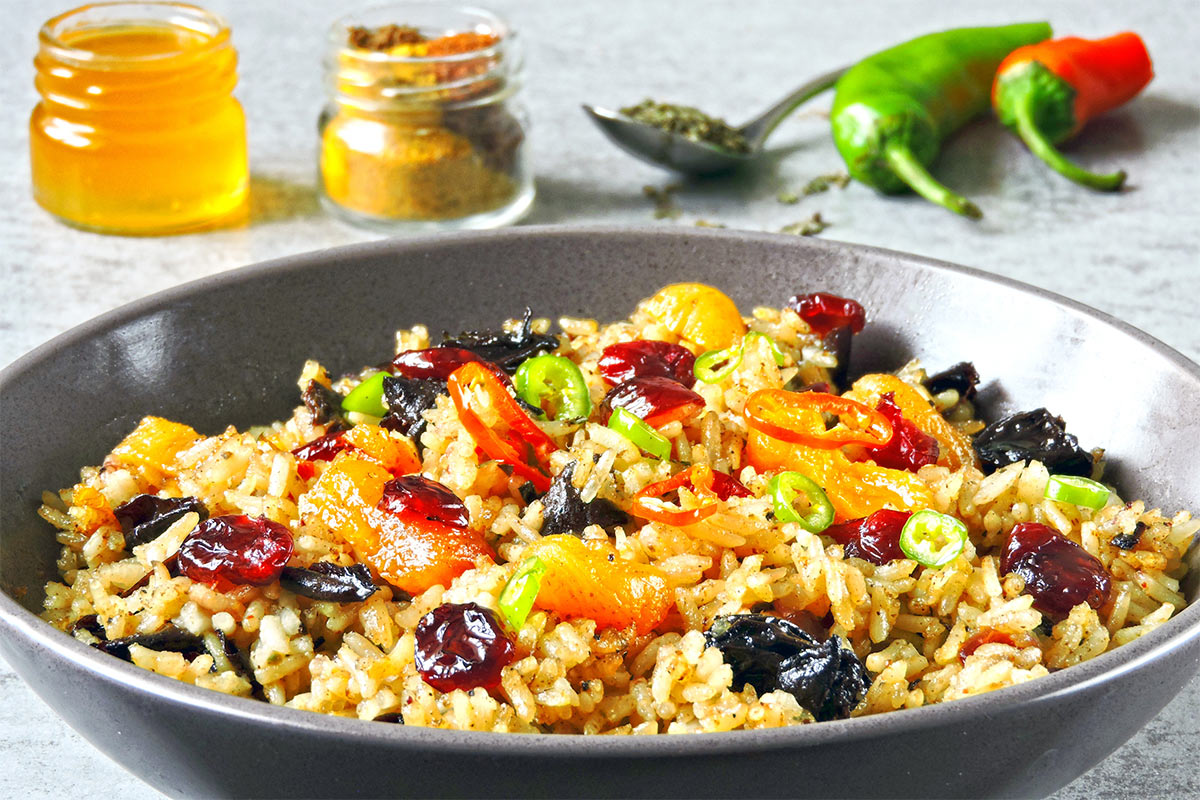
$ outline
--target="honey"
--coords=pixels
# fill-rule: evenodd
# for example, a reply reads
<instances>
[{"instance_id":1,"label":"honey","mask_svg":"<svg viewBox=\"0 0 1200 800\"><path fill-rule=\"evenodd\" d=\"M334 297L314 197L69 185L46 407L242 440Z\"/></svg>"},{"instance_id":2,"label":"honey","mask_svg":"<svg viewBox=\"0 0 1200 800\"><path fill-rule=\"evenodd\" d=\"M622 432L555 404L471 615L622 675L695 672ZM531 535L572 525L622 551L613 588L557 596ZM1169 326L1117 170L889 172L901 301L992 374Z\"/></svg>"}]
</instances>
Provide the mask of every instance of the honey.
<instances>
[{"instance_id":1,"label":"honey","mask_svg":"<svg viewBox=\"0 0 1200 800\"><path fill-rule=\"evenodd\" d=\"M107 233L154 234L177 232L235 220L244 213L249 184L244 113L232 93L237 81L237 58L226 24L201 8L177 3L113 3L85 6L50 20L40 31L35 83L41 98L30 119L30 148L34 197L45 210L74 225Z\"/></svg>"}]
</instances>

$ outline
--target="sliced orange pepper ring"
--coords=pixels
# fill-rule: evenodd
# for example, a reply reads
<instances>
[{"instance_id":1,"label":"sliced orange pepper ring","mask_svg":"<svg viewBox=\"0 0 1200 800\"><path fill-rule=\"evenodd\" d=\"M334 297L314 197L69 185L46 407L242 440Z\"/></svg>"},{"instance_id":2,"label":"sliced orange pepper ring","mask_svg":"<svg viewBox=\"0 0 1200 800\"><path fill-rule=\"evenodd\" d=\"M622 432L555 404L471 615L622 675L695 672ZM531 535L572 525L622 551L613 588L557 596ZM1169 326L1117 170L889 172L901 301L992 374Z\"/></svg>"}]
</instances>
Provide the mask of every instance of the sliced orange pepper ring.
<instances>
[{"instance_id":1,"label":"sliced orange pepper ring","mask_svg":"<svg viewBox=\"0 0 1200 800\"><path fill-rule=\"evenodd\" d=\"M669 479L649 485L635 494L631 510L633 514L645 519L680 527L694 524L714 514L718 509L721 499L714 487L714 473L710 467L698 465L683 471ZM662 498L669 493L688 486L704 504L692 509L682 509L668 505Z\"/></svg>"},{"instance_id":2,"label":"sliced orange pepper ring","mask_svg":"<svg viewBox=\"0 0 1200 800\"><path fill-rule=\"evenodd\" d=\"M539 492L548 491L551 479L541 464L547 456L559 448L518 405L504 384L487 365L471 361L456 369L447 380L449 392L460 420L478 447L488 458L510 465L517 474L531 482ZM484 422L474 406L481 391L507 428L507 433L515 442L504 439ZM527 449L532 451L534 463L527 461Z\"/></svg>"},{"instance_id":3,"label":"sliced orange pepper ring","mask_svg":"<svg viewBox=\"0 0 1200 800\"><path fill-rule=\"evenodd\" d=\"M822 449L836 449L849 444L860 444L875 447L885 445L893 436L893 426L885 416L873 408L851 399L820 392L793 392L780 389L765 389L752 394L745 404L744 415L750 427L780 441ZM837 415L841 424L827 430L821 413Z\"/></svg>"},{"instance_id":4,"label":"sliced orange pepper ring","mask_svg":"<svg viewBox=\"0 0 1200 800\"><path fill-rule=\"evenodd\" d=\"M893 375L882 373L871 373L859 378L847 393L848 397L863 403L877 404L885 393L892 393L895 403L906 417L925 433L935 438L939 444L938 464L954 470L968 464L976 465L976 457L969 438L959 431L941 415L919 390Z\"/></svg>"}]
</instances>

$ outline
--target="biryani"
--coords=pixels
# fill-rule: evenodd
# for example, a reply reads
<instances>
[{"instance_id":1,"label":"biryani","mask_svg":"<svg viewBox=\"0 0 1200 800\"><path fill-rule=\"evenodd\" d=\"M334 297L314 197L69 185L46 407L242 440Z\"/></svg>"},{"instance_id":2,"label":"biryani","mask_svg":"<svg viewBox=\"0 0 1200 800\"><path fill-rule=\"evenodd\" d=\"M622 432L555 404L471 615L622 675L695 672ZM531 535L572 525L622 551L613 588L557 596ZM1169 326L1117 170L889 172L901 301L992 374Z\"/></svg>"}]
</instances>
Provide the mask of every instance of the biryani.
<instances>
[{"instance_id":1,"label":"biryani","mask_svg":"<svg viewBox=\"0 0 1200 800\"><path fill-rule=\"evenodd\" d=\"M867 315L856 301L818 292L743 316L728 296L705 284L674 284L640 303L627 320L608 324L586 319L521 319L432 341L424 326L399 331L390 363L335 379L315 361L303 365L293 416L265 427L202 435L184 423L148 416L76 485L45 497L40 513L57 531L60 580L46 585L44 618L79 640L155 673L208 689L315 712L421 726L484 731L605 734L704 732L786 726L913 708L1019 684L1089 659L1151 631L1183 608L1184 557L1200 525L1185 510L1169 516L1102 483L1103 449L1083 449L1062 418L1041 407L992 421L977 418L972 399L981 377L972 363L896 365L897 372L847 376L847 357Z\"/></svg>"}]
</instances>

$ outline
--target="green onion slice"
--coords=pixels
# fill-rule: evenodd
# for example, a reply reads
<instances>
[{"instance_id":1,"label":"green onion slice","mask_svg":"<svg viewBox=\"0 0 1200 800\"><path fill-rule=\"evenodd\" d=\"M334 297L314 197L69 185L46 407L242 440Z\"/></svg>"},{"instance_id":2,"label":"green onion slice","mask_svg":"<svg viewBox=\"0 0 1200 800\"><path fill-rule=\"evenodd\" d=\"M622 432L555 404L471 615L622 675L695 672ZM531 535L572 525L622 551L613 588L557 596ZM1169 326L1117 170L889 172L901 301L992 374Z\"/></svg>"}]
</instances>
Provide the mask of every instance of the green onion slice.
<instances>
[{"instance_id":1,"label":"green onion slice","mask_svg":"<svg viewBox=\"0 0 1200 800\"><path fill-rule=\"evenodd\" d=\"M1110 489L1098 482L1090 479L1072 475L1051 475L1045 489L1044 496L1053 500L1084 507L1094 510L1099 510L1105 506L1111 493Z\"/></svg>"},{"instance_id":2,"label":"green onion slice","mask_svg":"<svg viewBox=\"0 0 1200 800\"><path fill-rule=\"evenodd\" d=\"M359 383L342 401L341 405L342 409L348 412L356 412L382 418L387 413L388 409L384 402L383 380L389 375L385 372L378 372Z\"/></svg>"},{"instance_id":3,"label":"green onion slice","mask_svg":"<svg viewBox=\"0 0 1200 800\"><path fill-rule=\"evenodd\" d=\"M498 608L503 618L509 625L512 631L519 631L528 617L541 586L542 577L547 570L547 565L539 558L535 556L523 561L501 591L498 601Z\"/></svg>"},{"instance_id":4,"label":"green onion slice","mask_svg":"<svg viewBox=\"0 0 1200 800\"><path fill-rule=\"evenodd\" d=\"M964 549L968 536L966 525L957 518L928 509L913 513L902 528L899 545L906 556L927 567L942 567L956 558Z\"/></svg>"},{"instance_id":5,"label":"green onion slice","mask_svg":"<svg viewBox=\"0 0 1200 800\"><path fill-rule=\"evenodd\" d=\"M554 355L541 355L525 360L515 372L514 382L517 393L527 403L544 410L554 419L578 420L587 418L592 408L590 394L585 378L577 365L568 358Z\"/></svg>"},{"instance_id":6,"label":"green onion slice","mask_svg":"<svg viewBox=\"0 0 1200 800\"><path fill-rule=\"evenodd\" d=\"M671 452L671 442L636 415L621 407L616 407L613 411L608 423L608 427L618 432L642 450L662 460L668 460Z\"/></svg>"},{"instance_id":7,"label":"green onion slice","mask_svg":"<svg viewBox=\"0 0 1200 800\"><path fill-rule=\"evenodd\" d=\"M702 382L713 384L722 381L734 372L743 360L743 344L719 350L707 351L695 359L693 370L695 377Z\"/></svg>"},{"instance_id":8,"label":"green onion slice","mask_svg":"<svg viewBox=\"0 0 1200 800\"><path fill-rule=\"evenodd\" d=\"M775 362L777 366L783 366L785 362L785 356L782 350L776 342L770 337L757 331L750 331L745 336L742 344L744 348L744 342L752 337L758 337L764 339L768 344L770 348Z\"/></svg>"},{"instance_id":9,"label":"green onion slice","mask_svg":"<svg viewBox=\"0 0 1200 800\"><path fill-rule=\"evenodd\" d=\"M833 522L834 509L823 489L813 480L799 472L786 471L778 474L769 480L768 487L772 502L774 516L780 521L797 523L806 530L812 533L821 533ZM801 492L808 498L809 512L802 516L793 505L795 499Z\"/></svg>"}]
</instances>

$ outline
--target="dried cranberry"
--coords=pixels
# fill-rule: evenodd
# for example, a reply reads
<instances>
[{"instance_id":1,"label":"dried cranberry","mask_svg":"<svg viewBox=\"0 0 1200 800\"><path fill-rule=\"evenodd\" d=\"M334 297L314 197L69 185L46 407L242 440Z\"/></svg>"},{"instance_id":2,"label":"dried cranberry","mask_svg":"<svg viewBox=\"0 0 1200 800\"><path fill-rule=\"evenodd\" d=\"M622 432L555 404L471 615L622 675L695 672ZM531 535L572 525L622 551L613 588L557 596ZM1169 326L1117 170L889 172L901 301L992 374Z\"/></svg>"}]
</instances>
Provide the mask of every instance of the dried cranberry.
<instances>
[{"instance_id":1,"label":"dried cranberry","mask_svg":"<svg viewBox=\"0 0 1200 800\"><path fill-rule=\"evenodd\" d=\"M830 526L822 532L843 546L845 555L861 559L877 565L883 565L891 561L906 557L900 546L900 533L912 512L884 509L880 509L867 517Z\"/></svg>"},{"instance_id":2,"label":"dried cranberry","mask_svg":"<svg viewBox=\"0 0 1200 800\"><path fill-rule=\"evenodd\" d=\"M114 509L114 514L121 526L125 537L126 549L149 542L164 532L175 522L187 513L196 512L202 520L208 517L207 508L196 497L162 498L147 494L141 494Z\"/></svg>"},{"instance_id":3,"label":"dried cranberry","mask_svg":"<svg viewBox=\"0 0 1200 800\"><path fill-rule=\"evenodd\" d=\"M426 349L405 351L398 354L391 362L391 371L397 375L412 379L432 379L445 380L458 368L466 363L485 361L479 355L466 349L453 347L436 347Z\"/></svg>"},{"instance_id":4,"label":"dried cranberry","mask_svg":"<svg viewBox=\"0 0 1200 800\"><path fill-rule=\"evenodd\" d=\"M730 475L714 470L712 489L721 501L727 500L731 497L750 497L754 494L735 478Z\"/></svg>"},{"instance_id":5,"label":"dried cranberry","mask_svg":"<svg viewBox=\"0 0 1200 800\"><path fill-rule=\"evenodd\" d=\"M300 461L331 461L339 452L354 447L344 439L346 431L338 430L323 435L306 444L291 450L292 454Z\"/></svg>"},{"instance_id":6,"label":"dried cranberry","mask_svg":"<svg viewBox=\"0 0 1200 800\"><path fill-rule=\"evenodd\" d=\"M1015 644L1013 637L1008 633L992 628L982 628L974 634L966 639L960 648L959 655L960 661L965 663L966 659L980 647L986 644L995 643L1000 643L1011 646Z\"/></svg>"},{"instance_id":7,"label":"dried cranberry","mask_svg":"<svg viewBox=\"0 0 1200 800\"><path fill-rule=\"evenodd\" d=\"M621 407L641 418L655 428L677 419L685 419L704 407L704 400L700 395L673 379L661 377L632 378L613 388L604 399L604 416L610 415L613 408Z\"/></svg>"},{"instance_id":8,"label":"dried cranberry","mask_svg":"<svg viewBox=\"0 0 1200 800\"><path fill-rule=\"evenodd\" d=\"M860 333L865 324L865 310L857 301L827 293L820 292L794 296L788 302L788 306L794 310L807 322L813 333L823 336L838 328L849 327L853 333Z\"/></svg>"},{"instance_id":9,"label":"dried cranberry","mask_svg":"<svg viewBox=\"0 0 1200 800\"><path fill-rule=\"evenodd\" d=\"M1095 609L1101 608L1109 599L1111 592L1111 579L1101 562L1077 544L1041 523L1021 523L1014 527L1007 538L1002 555L1001 568L1004 573L1015 573L1024 580L1026 592L1034 596L1034 607L1055 622L1065 618L1076 605L1085 602Z\"/></svg>"},{"instance_id":10,"label":"dried cranberry","mask_svg":"<svg viewBox=\"0 0 1200 800\"><path fill-rule=\"evenodd\" d=\"M435 608L422 618L415 629L415 659L417 670L426 683L439 691L448 692L456 689L491 688L499 684L502 669L515 659L515 646L504 634L501 623L494 612L475 603L461 604L444 604Z\"/></svg>"},{"instance_id":11,"label":"dried cranberry","mask_svg":"<svg viewBox=\"0 0 1200 800\"><path fill-rule=\"evenodd\" d=\"M674 379L690 389L695 383L694 367L695 357L689 350L679 345L656 340L638 340L610 345L604 349L598 364L600 374L612 386L637 377L661 377Z\"/></svg>"},{"instance_id":12,"label":"dried cranberry","mask_svg":"<svg viewBox=\"0 0 1200 800\"><path fill-rule=\"evenodd\" d=\"M469 527L469 514L461 499L452 491L441 483L417 474L413 474L394 479L385 484L382 497L378 504L379 509L399 515L414 514L426 519L438 521L447 525L464 528Z\"/></svg>"},{"instance_id":13,"label":"dried cranberry","mask_svg":"<svg viewBox=\"0 0 1200 800\"><path fill-rule=\"evenodd\" d=\"M893 424L893 436L885 445L878 447L865 447L866 452L880 466L895 469L915 472L923 466L936 463L939 455L939 445L935 438L925 433L912 422L903 416L901 409L894 401L894 394L890 392L883 395L875 408Z\"/></svg>"},{"instance_id":14,"label":"dried cranberry","mask_svg":"<svg viewBox=\"0 0 1200 800\"><path fill-rule=\"evenodd\" d=\"M211 584L239 584L266 585L276 580L294 550L292 536L284 526L265 518L253 518L243 515L229 515L207 519L184 540L178 551L178 565L181 574L195 581Z\"/></svg>"}]
</instances>

